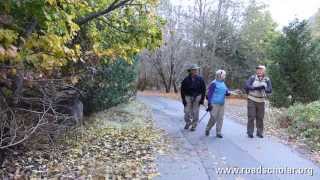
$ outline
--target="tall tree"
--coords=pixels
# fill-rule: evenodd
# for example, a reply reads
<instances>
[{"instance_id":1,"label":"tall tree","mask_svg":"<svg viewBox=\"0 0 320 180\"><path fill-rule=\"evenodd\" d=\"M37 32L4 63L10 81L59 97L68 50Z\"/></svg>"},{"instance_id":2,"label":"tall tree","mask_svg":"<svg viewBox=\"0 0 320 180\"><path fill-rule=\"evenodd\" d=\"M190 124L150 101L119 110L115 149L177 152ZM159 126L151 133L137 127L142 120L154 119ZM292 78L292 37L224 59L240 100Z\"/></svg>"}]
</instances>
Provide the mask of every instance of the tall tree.
<instances>
[{"instance_id":1,"label":"tall tree","mask_svg":"<svg viewBox=\"0 0 320 180\"><path fill-rule=\"evenodd\" d=\"M320 98L320 76L318 72L320 68L320 62L319 58L320 54L319 44L312 40L310 29L306 21L300 21L296 20L283 29L283 33L272 45L270 57L272 60L272 64L270 68L270 74L273 82L274 92L271 99L274 105L281 106L286 106L298 102L308 102L316 100Z\"/></svg>"},{"instance_id":2,"label":"tall tree","mask_svg":"<svg viewBox=\"0 0 320 180\"><path fill-rule=\"evenodd\" d=\"M245 9L243 22L244 21L241 28L240 37L241 42L240 49L243 54L248 62L248 66L250 63L253 67L258 63L266 63L266 51L273 39L275 39L278 34L275 30L277 26L273 20L270 13L266 8L268 7L264 4L255 0L250 0L249 6Z\"/></svg>"},{"instance_id":3,"label":"tall tree","mask_svg":"<svg viewBox=\"0 0 320 180\"><path fill-rule=\"evenodd\" d=\"M149 52L147 51L141 55L143 65L151 64L150 68L156 70L153 72L159 76L159 81L161 82L167 93L171 91L172 87L176 93L178 91L177 82L179 78L182 66L181 61L182 54L180 54L183 46L183 31L180 26L181 26L182 11L181 7L173 7L169 2L164 1L159 8L160 8L159 12L162 16L166 17L167 23L163 30L163 36L164 44L159 48L153 52ZM143 74L147 72L142 72Z\"/></svg>"},{"instance_id":4,"label":"tall tree","mask_svg":"<svg viewBox=\"0 0 320 180\"><path fill-rule=\"evenodd\" d=\"M320 39L320 8L317 13L312 17L311 17L310 21L312 33L312 36L316 38Z\"/></svg>"}]
</instances>

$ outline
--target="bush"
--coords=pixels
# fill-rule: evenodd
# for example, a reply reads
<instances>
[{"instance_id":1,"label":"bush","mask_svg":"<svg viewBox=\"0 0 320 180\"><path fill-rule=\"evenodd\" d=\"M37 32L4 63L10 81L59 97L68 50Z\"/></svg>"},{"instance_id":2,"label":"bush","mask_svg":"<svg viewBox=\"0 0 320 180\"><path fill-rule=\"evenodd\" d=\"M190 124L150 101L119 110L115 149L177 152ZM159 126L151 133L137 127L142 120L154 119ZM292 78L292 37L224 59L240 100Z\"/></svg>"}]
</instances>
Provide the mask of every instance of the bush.
<instances>
[{"instance_id":1,"label":"bush","mask_svg":"<svg viewBox=\"0 0 320 180\"><path fill-rule=\"evenodd\" d=\"M270 68L270 75L273 85L273 96L271 99L272 104L278 107L280 106L288 107L288 106L298 102L307 103L318 100L320 97L320 77L318 71L320 68L320 62L319 58L320 52L319 43L312 40L310 31L307 22L305 21L300 22L296 20L287 27L284 28L283 33L272 45L270 52L270 58L272 61Z\"/></svg>"},{"instance_id":2,"label":"bush","mask_svg":"<svg viewBox=\"0 0 320 180\"><path fill-rule=\"evenodd\" d=\"M291 126L289 127L289 131L294 134L308 141L305 141L312 147L318 150L320 150L320 101L316 101L306 105L302 104L297 104L293 106L291 106L288 110L288 116L291 121Z\"/></svg>"},{"instance_id":3,"label":"bush","mask_svg":"<svg viewBox=\"0 0 320 180\"><path fill-rule=\"evenodd\" d=\"M136 91L136 83L138 75L137 66L137 60L135 59L132 65L124 61L120 60L110 63L103 65L97 69L95 69L93 73L89 75L85 75L80 82L79 87L84 93L82 100L84 104L84 110L85 114L88 114L106 109L118 104L125 102L131 97L135 95Z\"/></svg>"},{"instance_id":4,"label":"bush","mask_svg":"<svg viewBox=\"0 0 320 180\"><path fill-rule=\"evenodd\" d=\"M272 82L273 88L273 92L271 96L270 95L270 100L273 106L278 107L290 107L288 106L292 105L292 100L290 97L290 86L287 81L283 79L282 73L280 71L280 67L277 65L270 65L269 69L268 70L268 74L270 74L270 77Z\"/></svg>"}]
</instances>

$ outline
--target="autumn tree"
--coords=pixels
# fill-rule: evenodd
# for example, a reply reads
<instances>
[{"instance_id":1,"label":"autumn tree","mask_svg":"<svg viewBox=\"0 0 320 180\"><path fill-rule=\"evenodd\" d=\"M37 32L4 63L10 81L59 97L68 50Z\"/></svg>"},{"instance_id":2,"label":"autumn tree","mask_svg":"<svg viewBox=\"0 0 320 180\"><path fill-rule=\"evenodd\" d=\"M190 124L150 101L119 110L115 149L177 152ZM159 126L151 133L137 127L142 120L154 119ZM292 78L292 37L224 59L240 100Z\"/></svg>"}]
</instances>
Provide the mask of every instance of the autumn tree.
<instances>
[{"instance_id":1,"label":"autumn tree","mask_svg":"<svg viewBox=\"0 0 320 180\"><path fill-rule=\"evenodd\" d=\"M181 81L182 77L186 75L186 66L192 63L196 63L201 66L200 73L208 83L214 79L216 70L222 68L228 72L227 83L233 88L242 88L244 82L253 72L257 63L263 63L267 64L269 62L266 54L271 43L279 34L276 30L276 24L271 17L266 5L259 1L250 0L248 4L242 4L241 2L233 0L195 0L193 4L188 7L173 7L169 4L163 6L167 8L158 9L158 14L163 14L163 18L167 20L168 25L173 22L174 26L166 26L164 30L164 37L172 37L174 41L169 38L164 38L165 44L160 48L162 53L156 52L150 56L158 57L159 62L166 63L166 55L173 53L179 68L180 72L176 81ZM148 71L149 82L162 82L162 80L155 81L150 75L152 71ZM172 21L173 17L179 17L179 21ZM170 9L179 9L179 11L174 11L170 14ZM167 73L171 68L163 68ZM169 48L165 47L174 47L174 52ZM158 66L151 66L150 69L154 68ZM156 55L163 55L160 57ZM166 75L170 74L162 73Z\"/></svg>"},{"instance_id":2,"label":"autumn tree","mask_svg":"<svg viewBox=\"0 0 320 180\"><path fill-rule=\"evenodd\" d=\"M184 10L180 7L175 7L171 5L169 1L163 1L158 8L158 14L166 19L166 24L163 29L163 40L164 42L162 46L154 51L147 51L141 54L142 63L146 68L142 69L142 75L149 73L149 82L151 78L150 74L155 74L154 81L160 84L168 94L173 88L174 92L178 92L178 85L181 78L181 75L184 70L184 64L185 56L182 54L185 53L184 48L186 43L183 26L180 26L183 20ZM157 85L154 82L153 85Z\"/></svg>"},{"instance_id":3,"label":"autumn tree","mask_svg":"<svg viewBox=\"0 0 320 180\"><path fill-rule=\"evenodd\" d=\"M6 148L22 142L37 130L39 126L44 127L49 124L65 122L66 118L74 119L75 115L70 107L77 107L80 112L82 105L74 106L74 102L79 102L80 97L90 95L91 91L87 91L86 86L78 86L80 81L97 85L95 89L108 86L111 82L93 78L98 73L103 72L107 69L112 67L111 64L120 60L132 64L136 55L145 48L152 49L160 46L162 37L161 28L163 20L155 14L156 0L31 0L27 1L13 0L1 0L0 5L0 71L1 127L1 134L0 149ZM119 73L119 79L124 78ZM90 76L92 81L87 81ZM23 119L27 116L31 119Z\"/></svg>"}]
</instances>

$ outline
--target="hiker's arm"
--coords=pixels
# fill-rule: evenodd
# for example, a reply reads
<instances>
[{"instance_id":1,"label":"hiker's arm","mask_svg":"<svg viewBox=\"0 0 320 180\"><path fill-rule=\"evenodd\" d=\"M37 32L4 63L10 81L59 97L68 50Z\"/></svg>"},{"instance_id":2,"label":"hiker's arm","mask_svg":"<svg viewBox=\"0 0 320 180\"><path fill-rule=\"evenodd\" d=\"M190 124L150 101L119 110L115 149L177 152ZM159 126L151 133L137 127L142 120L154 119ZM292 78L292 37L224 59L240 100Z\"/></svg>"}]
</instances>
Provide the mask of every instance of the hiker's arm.
<instances>
[{"instance_id":1,"label":"hiker's arm","mask_svg":"<svg viewBox=\"0 0 320 180\"><path fill-rule=\"evenodd\" d=\"M252 84L253 84L254 80L254 79L255 78L251 77L246 81L245 88L245 89L247 92L251 90L255 90L255 89Z\"/></svg>"},{"instance_id":2,"label":"hiker's arm","mask_svg":"<svg viewBox=\"0 0 320 180\"><path fill-rule=\"evenodd\" d=\"M202 86L201 84L201 97L200 104L203 104L204 102L205 97L206 93L206 86L204 81L202 78L201 82Z\"/></svg>"},{"instance_id":3,"label":"hiker's arm","mask_svg":"<svg viewBox=\"0 0 320 180\"><path fill-rule=\"evenodd\" d=\"M181 97L183 104L186 104L185 95L185 81L186 80L182 81L181 85L181 89L180 92L181 90L180 94L181 92Z\"/></svg>"},{"instance_id":4,"label":"hiker's arm","mask_svg":"<svg viewBox=\"0 0 320 180\"><path fill-rule=\"evenodd\" d=\"M228 88L226 91L226 95L225 93L226 96L230 96L231 94Z\"/></svg>"},{"instance_id":5,"label":"hiker's arm","mask_svg":"<svg viewBox=\"0 0 320 180\"><path fill-rule=\"evenodd\" d=\"M211 83L211 84L208 91L208 102L210 105L210 100L211 100L216 87L215 83Z\"/></svg>"},{"instance_id":6,"label":"hiker's arm","mask_svg":"<svg viewBox=\"0 0 320 180\"><path fill-rule=\"evenodd\" d=\"M266 93L271 94L272 92L272 87L271 80L268 80L267 82L267 86L265 90Z\"/></svg>"}]
</instances>

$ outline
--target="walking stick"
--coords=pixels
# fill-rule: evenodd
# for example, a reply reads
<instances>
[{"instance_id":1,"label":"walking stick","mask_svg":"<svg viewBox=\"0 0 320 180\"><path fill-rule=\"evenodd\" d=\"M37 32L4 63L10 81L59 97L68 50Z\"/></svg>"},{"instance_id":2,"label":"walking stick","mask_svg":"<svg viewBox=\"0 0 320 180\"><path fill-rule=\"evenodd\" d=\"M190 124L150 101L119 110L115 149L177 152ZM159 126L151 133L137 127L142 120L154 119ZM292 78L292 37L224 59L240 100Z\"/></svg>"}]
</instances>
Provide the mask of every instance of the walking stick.
<instances>
[{"instance_id":1,"label":"walking stick","mask_svg":"<svg viewBox=\"0 0 320 180\"><path fill-rule=\"evenodd\" d=\"M198 124L201 122L208 113L210 111L206 111L206 113L202 116L198 122Z\"/></svg>"}]
</instances>

